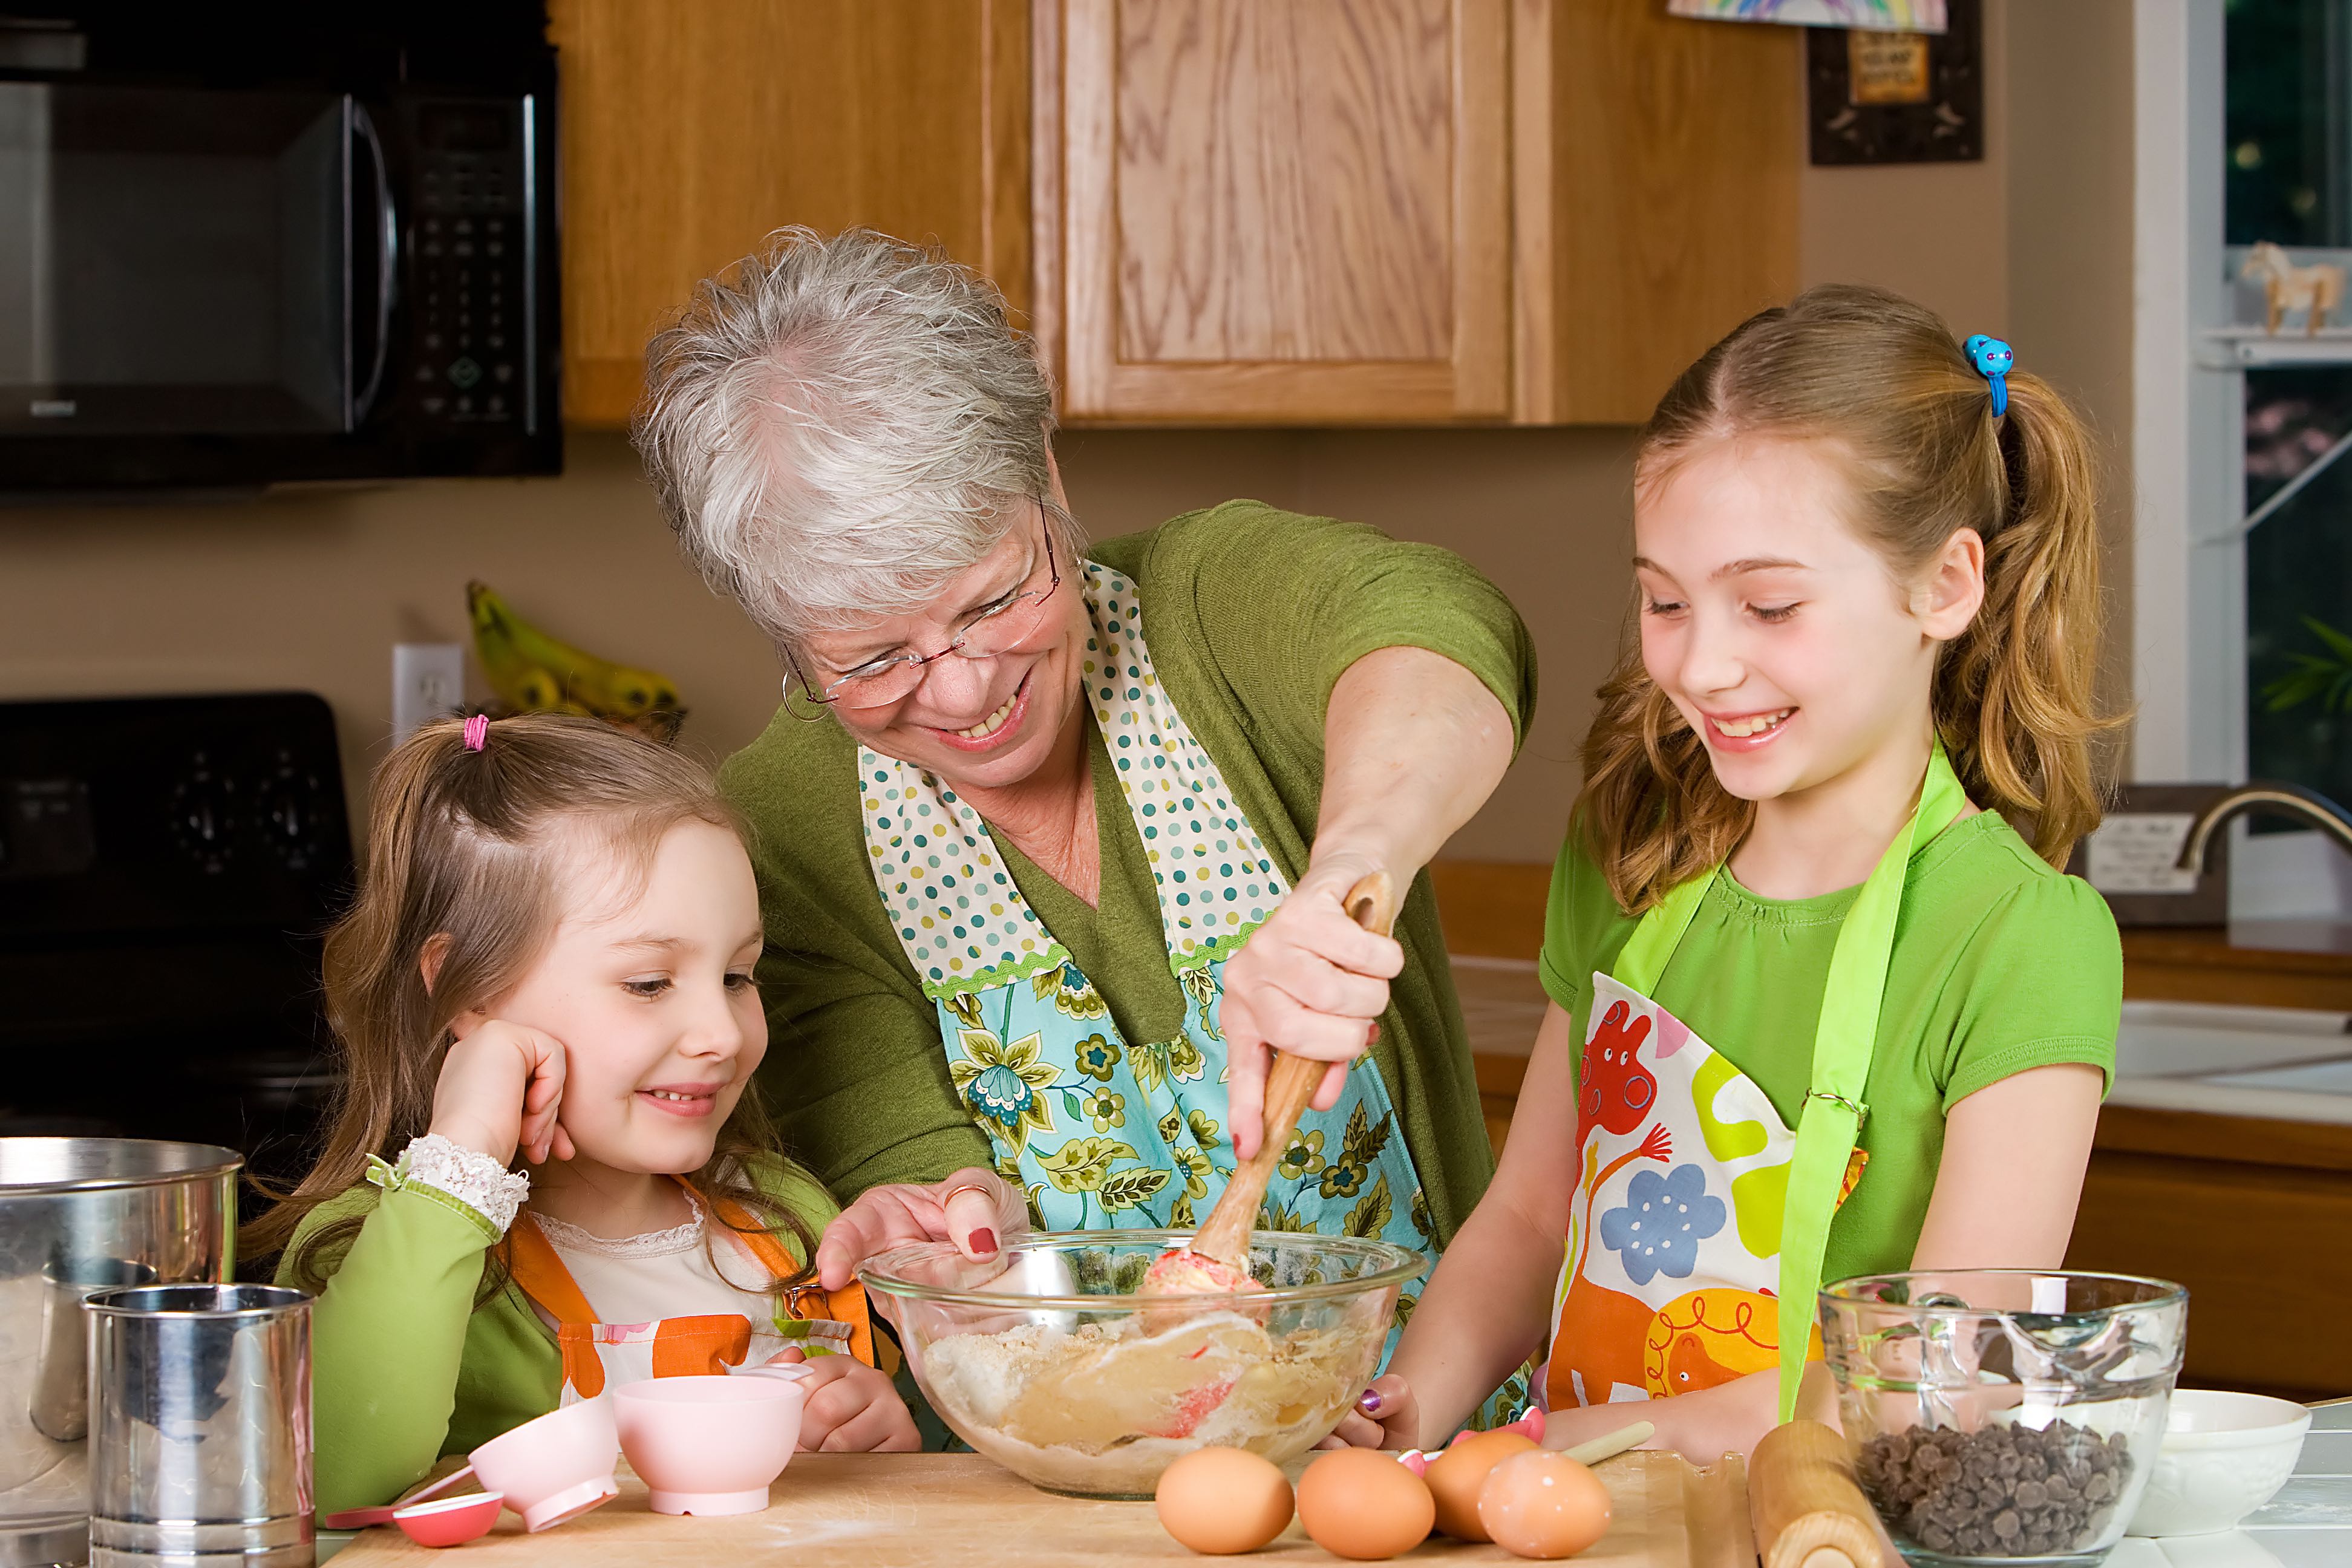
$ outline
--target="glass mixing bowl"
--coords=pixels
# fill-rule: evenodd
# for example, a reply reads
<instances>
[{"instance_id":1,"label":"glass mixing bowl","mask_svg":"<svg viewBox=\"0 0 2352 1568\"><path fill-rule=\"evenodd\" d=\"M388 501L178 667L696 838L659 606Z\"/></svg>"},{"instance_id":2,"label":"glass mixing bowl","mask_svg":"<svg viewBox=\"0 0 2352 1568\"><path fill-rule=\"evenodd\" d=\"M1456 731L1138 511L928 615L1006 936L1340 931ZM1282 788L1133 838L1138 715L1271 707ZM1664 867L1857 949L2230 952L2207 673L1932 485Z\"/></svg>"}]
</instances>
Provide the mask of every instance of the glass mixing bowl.
<instances>
[{"instance_id":1,"label":"glass mixing bowl","mask_svg":"<svg viewBox=\"0 0 2352 1568\"><path fill-rule=\"evenodd\" d=\"M872 1257L858 1272L876 1306L896 1329L919 1387L947 1425L978 1451L1045 1489L1093 1497L1150 1497L1162 1470L1182 1454L1209 1445L1248 1448L1280 1465L1305 1453L1331 1431L1376 1371L1402 1289L1424 1266L1419 1254L1373 1240L1264 1232L1252 1234L1251 1267L1262 1291L1242 1294L1137 1296L1146 1268L1186 1233L1120 1229L1013 1237L996 1259L975 1264L945 1242L908 1245Z\"/></svg>"},{"instance_id":2,"label":"glass mixing bowl","mask_svg":"<svg viewBox=\"0 0 2352 1568\"><path fill-rule=\"evenodd\" d=\"M1826 1358L1838 1389L1841 1420L1858 1479L1906 1559L1925 1568L1982 1564L2086 1565L2098 1563L2122 1535L2157 1459L2185 1339L2187 1294L2180 1286L2149 1279L2064 1271L1973 1270L1865 1277L1832 1284L1819 1296Z\"/></svg>"}]
</instances>

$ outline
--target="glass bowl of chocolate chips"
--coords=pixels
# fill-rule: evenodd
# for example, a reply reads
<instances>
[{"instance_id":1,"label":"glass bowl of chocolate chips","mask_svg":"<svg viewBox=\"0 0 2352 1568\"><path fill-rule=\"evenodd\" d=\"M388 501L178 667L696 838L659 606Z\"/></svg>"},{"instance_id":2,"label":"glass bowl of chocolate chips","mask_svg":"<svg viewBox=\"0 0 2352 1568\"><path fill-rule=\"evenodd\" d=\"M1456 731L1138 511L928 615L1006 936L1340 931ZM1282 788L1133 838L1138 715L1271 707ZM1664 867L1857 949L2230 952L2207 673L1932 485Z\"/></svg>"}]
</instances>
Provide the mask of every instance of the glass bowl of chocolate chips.
<instances>
[{"instance_id":1,"label":"glass bowl of chocolate chips","mask_svg":"<svg viewBox=\"0 0 2352 1568\"><path fill-rule=\"evenodd\" d=\"M2157 1458L2185 1341L2187 1291L2161 1279L2073 1271L1969 1270L1888 1274L1842 1280L1821 1292L1820 1311L1827 1362L1838 1389L1840 1415L1856 1477L1906 1560L1923 1568L1990 1564L2082 1568L2100 1563L2123 1534Z\"/></svg>"}]
</instances>

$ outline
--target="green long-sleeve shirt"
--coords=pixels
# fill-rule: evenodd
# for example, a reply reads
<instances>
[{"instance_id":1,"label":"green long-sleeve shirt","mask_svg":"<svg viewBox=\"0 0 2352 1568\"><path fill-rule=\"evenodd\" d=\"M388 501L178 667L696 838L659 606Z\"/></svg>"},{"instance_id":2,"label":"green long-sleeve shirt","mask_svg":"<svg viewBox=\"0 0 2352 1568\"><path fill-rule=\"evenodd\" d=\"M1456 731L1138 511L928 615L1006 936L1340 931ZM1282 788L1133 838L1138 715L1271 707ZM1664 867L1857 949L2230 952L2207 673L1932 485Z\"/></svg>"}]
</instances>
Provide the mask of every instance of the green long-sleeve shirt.
<instances>
[{"instance_id":1,"label":"green long-sleeve shirt","mask_svg":"<svg viewBox=\"0 0 2352 1568\"><path fill-rule=\"evenodd\" d=\"M1286 876L1295 881L1307 866L1320 800L1326 704L1340 675L1358 658L1385 647L1423 647L1464 665L1496 694L1522 736L1534 707L1535 659L1528 633L1503 594L1454 553L1394 541L1369 528L1236 500L1092 547L1087 554L1135 582L1142 631L1165 688ZM769 949L761 972L772 1028L763 1077L792 1150L845 1198L879 1183L932 1180L993 1157L952 1089L937 1019L877 893L864 841L853 739L831 720L799 720L780 710L764 733L721 769L722 784L751 825ZM1425 876L1416 879L1396 929L1406 955L1374 1052L1442 1240L1449 1239L1490 1180L1492 1161L1433 897ZM1150 865L1104 748L1088 725L1101 868L1098 908L1089 907L1002 839L996 842L1023 895L1100 992L1127 1039L1167 1039L1181 1030L1185 998L1171 972Z\"/></svg>"}]
</instances>

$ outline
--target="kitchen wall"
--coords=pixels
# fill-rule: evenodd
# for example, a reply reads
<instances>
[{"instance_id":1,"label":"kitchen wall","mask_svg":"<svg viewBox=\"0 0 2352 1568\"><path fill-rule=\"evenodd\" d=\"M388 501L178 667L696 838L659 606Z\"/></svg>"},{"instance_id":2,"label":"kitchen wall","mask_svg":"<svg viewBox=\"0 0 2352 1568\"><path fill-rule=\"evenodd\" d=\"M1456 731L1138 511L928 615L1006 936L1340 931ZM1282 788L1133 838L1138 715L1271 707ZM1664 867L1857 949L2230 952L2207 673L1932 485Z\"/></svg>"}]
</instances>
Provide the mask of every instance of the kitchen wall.
<instances>
[{"instance_id":1,"label":"kitchen wall","mask_svg":"<svg viewBox=\"0 0 2352 1568\"><path fill-rule=\"evenodd\" d=\"M319 690L334 705L352 779L381 755L389 722L389 645L399 640L461 640L464 583L477 575L501 588L524 614L600 653L664 669L677 679L692 710L687 740L719 755L753 736L773 710L777 668L763 643L679 564L625 441L609 432L573 436L563 478L542 481L444 481L228 504L0 510L0 697L292 687ZM1542 666L1542 706L1524 753L1504 787L1449 852L1463 858L1549 860L1577 778L1573 755L1627 607L1630 502L1627 430L1069 432L1059 448L1075 510L1097 535L1118 533L1233 495L1346 517L1461 550L1509 591L1534 630ZM2117 438L2128 428L2130 0L2071 0L2063 7L1990 0L1988 158L1980 164L1806 170L1801 182L1804 279L1862 279L1908 291L1946 312L1957 330L1998 331L2018 342L2021 362L2082 393ZM2125 582L2127 533L2118 510L2112 581Z\"/></svg>"}]
</instances>

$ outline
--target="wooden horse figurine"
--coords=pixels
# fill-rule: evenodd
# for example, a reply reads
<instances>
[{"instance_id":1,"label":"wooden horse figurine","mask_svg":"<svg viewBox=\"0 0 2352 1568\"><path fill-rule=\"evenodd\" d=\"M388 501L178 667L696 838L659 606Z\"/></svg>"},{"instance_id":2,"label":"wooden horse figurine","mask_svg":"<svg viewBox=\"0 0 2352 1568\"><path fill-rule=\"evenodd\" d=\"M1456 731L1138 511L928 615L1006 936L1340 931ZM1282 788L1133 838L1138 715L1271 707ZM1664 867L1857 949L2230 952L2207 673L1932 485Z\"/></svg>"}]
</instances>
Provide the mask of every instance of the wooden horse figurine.
<instances>
[{"instance_id":1,"label":"wooden horse figurine","mask_svg":"<svg viewBox=\"0 0 2352 1568\"><path fill-rule=\"evenodd\" d=\"M2266 300L2266 331L2275 335L2287 310L2299 310L2305 311L2306 334L2315 336L2330 313L2343 303L2347 273L2342 267L2322 264L2298 267L2293 264L2283 247L2266 240L2253 245L2240 276L2262 280Z\"/></svg>"}]
</instances>

